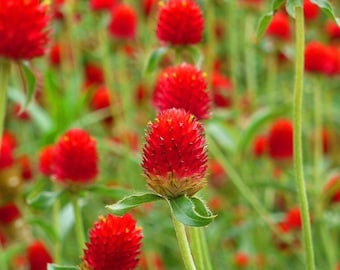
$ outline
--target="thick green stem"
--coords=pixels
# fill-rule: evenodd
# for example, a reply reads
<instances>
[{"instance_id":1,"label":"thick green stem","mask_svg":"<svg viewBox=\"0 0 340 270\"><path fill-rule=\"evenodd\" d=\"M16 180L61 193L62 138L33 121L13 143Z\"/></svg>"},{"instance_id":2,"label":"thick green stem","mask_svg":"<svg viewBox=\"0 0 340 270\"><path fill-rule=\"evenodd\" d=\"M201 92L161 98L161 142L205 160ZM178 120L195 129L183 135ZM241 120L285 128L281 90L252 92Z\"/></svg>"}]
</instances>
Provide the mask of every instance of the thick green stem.
<instances>
[{"instance_id":1,"label":"thick green stem","mask_svg":"<svg viewBox=\"0 0 340 270\"><path fill-rule=\"evenodd\" d=\"M295 178L297 187L298 197L302 219L303 240L306 259L307 270L315 270L312 236L309 213L309 209L307 196L304 177L302 145L302 115L303 93L304 69L304 53L305 41L303 8L300 6L295 7L296 19L296 52L295 75L294 100L293 104L294 138L294 166Z\"/></svg>"},{"instance_id":2,"label":"thick green stem","mask_svg":"<svg viewBox=\"0 0 340 270\"><path fill-rule=\"evenodd\" d=\"M200 227L202 228L197 229L200 231L198 231L200 239L200 244L202 248L203 253L204 267L205 270L210 270L214 269L212 268L210 256L209 252L205 235L204 228Z\"/></svg>"},{"instance_id":3,"label":"thick green stem","mask_svg":"<svg viewBox=\"0 0 340 270\"><path fill-rule=\"evenodd\" d=\"M196 268L190 249L185 229L185 226L175 218L175 217L172 212L171 214L173 223L176 234L177 239L181 254L185 267L186 270L196 270Z\"/></svg>"},{"instance_id":4,"label":"thick green stem","mask_svg":"<svg viewBox=\"0 0 340 270\"><path fill-rule=\"evenodd\" d=\"M204 263L203 252L200 239L200 231L199 233L200 228L194 227L190 227L190 239L191 247L194 259L198 270L204 270Z\"/></svg>"},{"instance_id":5,"label":"thick green stem","mask_svg":"<svg viewBox=\"0 0 340 270\"><path fill-rule=\"evenodd\" d=\"M85 248L85 239L83 222L80 208L79 206L77 194L71 194L71 199L73 207L75 220L75 227L78 244L79 253L80 257L83 253L83 249Z\"/></svg>"},{"instance_id":6,"label":"thick green stem","mask_svg":"<svg viewBox=\"0 0 340 270\"><path fill-rule=\"evenodd\" d=\"M6 110L7 92L8 83L10 71L10 62L5 60L0 60L0 146L1 144L3 131L4 129L4 122Z\"/></svg>"}]
</instances>

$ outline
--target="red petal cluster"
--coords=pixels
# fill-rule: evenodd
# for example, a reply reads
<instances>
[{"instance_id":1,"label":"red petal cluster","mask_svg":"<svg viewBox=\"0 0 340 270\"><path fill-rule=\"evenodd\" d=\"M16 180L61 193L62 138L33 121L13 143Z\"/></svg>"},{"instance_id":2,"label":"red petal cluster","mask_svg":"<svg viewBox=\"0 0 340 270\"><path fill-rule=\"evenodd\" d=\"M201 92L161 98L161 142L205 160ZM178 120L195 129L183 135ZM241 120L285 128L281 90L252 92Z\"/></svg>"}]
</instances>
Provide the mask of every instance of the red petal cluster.
<instances>
[{"instance_id":1,"label":"red petal cluster","mask_svg":"<svg viewBox=\"0 0 340 270\"><path fill-rule=\"evenodd\" d=\"M32 168L32 164L30 159L28 155L22 155L17 159L17 163L19 164L21 171L21 175L24 180L28 181L32 179L33 175Z\"/></svg>"},{"instance_id":2,"label":"red petal cluster","mask_svg":"<svg viewBox=\"0 0 340 270\"><path fill-rule=\"evenodd\" d=\"M137 255L138 257L140 250L142 237L141 228L136 227L136 221L131 216L127 214L122 217L117 217L109 214L105 217L101 217L99 221L96 222L90 231L89 234L90 243L86 243L87 248L84 252L84 255L82 269L109 270L130 270L135 269L138 263Z\"/></svg>"},{"instance_id":3,"label":"red petal cluster","mask_svg":"<svg viewBox=\"0 0 340 270\"><path fill-rule=\"evenodd\" d=\"M266 33L269 36L284 40L289 40L291 37L291 29L290 25L289 18L286 14L281 12L277 12L273 17L271 23L270 23Z\"/></svg>"},{"instance_id":4,"label":"red petal cluster","mask_svg":"<svg viewBox=\"0 0 340 270\"><path fill-rule=\"evenodd\" d=\"M47 176L51 177L50 176L54 175L54 162L55 150L55 146L53 145L49 145L42 149L41 150L39 154L39 170L43 175Z\"/></svg>"},{"instance_id":5,"label":"red petal cluster","mask_svg":"<svg viewBox=\"0 0 340 270\"><path fill-rule=\"evenodd\" d=\"M92 97L90 105L93 110L98 110L108 108L110 105L110 99L108 90L104 87L99 87L95 92L93 96Z\"/></svg>"},{"instance_id":6,"label":"red petal cluster","mask_svg":"<svg viewBox=\"0 0 340 270\"><path fill-rule=\"evenodd\" d=\"M304 0L303 4L303 8L304 14L306 20L313 20L317 18L319 14L319 7L311 2L310 0Z\"/></svg>"},{"instance_id":7,"label":"red petal cluster","mask_svg":"<svg viewBox=\"0 0 340 270\"><path fill-rule=\"evenodd\" d=\"M165 3L162 2L162 5L159 11L156 34L160 41L169 43L172 45L188 45L195 44L199 43L202 39L202 34L204 26L204 22L202 12L198 4L193 0L170 0Z\"/></svg>"},{"instance_id":8,"label":"red petal cluster","mask_svg":"<svg viewBox=\"0 0 340 270\"><path fill-rule=\"evenodd\" d=\"M131 6L124 4L120 4L112 10L111 18L111 22L109 26L109 30L112 36L116 38L123 39L131 39L135 38L136 34L137 20L137 16L136 12Z\"/></svg>"},{"instance_id":9,"label":"red petal cluster","mask_svg":"<svg viewBox=\"0 0 340 270\"><path fill-rule=\"evenodd\" d=\"M302 225L302 222L300 210L298 207L296 207L291 209L286 213L285 221L284 219L284 221L289 229L289 230L296 229L301 229Z\"/></svg>"},{"instance_id":10,"label":"red petal cluster","mask_svg":"<svg viewBox=\"0 0 340 270\"><path fill-rule=\"evenodd\" d=\"M91 86L92 85L100 85L104 84L104 75L102 70L99 66L90 63L85 65L85 74L86 84Z\"/></svg>"},{"instance_id":11,"label":"red petal cluster","mask_svg":"<svg viewBox=\"0 0 340 270\"><path fill-rule=\"evenodd\" d=\"M50 254L43 243L40 241L35 241L27 248L28 258L29 265L31 270L46 270L47 268L48 263L52 263L52 258Z\"/></svg>"},{"instance_id":12,"label":"red petal cluster","mask_svg":"<svg viewBox=\"0 0 340 270\"><path fill-rule=\"evenodd\" d=\"M143 149L143 154L142 165L149 187L158 193L170 197L176 197L185 194L190 196L194 194L204 186L205 182L204 178L207 168L207 159L206 142L204 137L202 124L195 119L194 116L182 109L172 109L161 111L154 122L150 123L148 127L148 132L146 136L146 143Z\"/></svg>"},{"instance_id":13,"label":"red petal cluster","mask_svg":"<svg viewBox=\"0 0 340 270\"><path fill-rule=\"evenodd\" d=\"M268 144L267 140L268 140L266 135L260 135L255 138L253 143L253 147L252 151L254 156L259 157L264 156L262 155L266 154L268 146L266 145Z\"/></svg>"},{"instance_id":14,"label":"red petal cluster","mask_svg":"<svg viewBox=\"0 0 340 270\"><path fill-rule=\"evenodd\" d=\"M230 80L219 72L215 71L212 75L212 89L213 101L215 106L223 108L227 108L231 106L232 102L231 96L232 94L232 84Z\"/></svg>"},{"instance_id":15,"label":"red petal cluster","mask_svg":"<svg viewBox=\"0 0 340 270\"><path fill-rule=\"evenodd\" d=\"M79 184L90 182L95 178L98 172L97 163L98 159L97 156L96 143L94 139L90 137L88 133L80 129L71 129L62 136L56 145L55 150L55 173L57 180L63 182L68 180L75 183L81 183Z\"/></svg>"},{"instance_id":16,"label":"red petal cluster","mask_svg":"<svg viewBox=\"0 0 340 270\"><path fill-rule=\"evenodd\" d=\"M234 263L237 267L244 268L248 266L250 262L250 258L249 255L244 252L240 252L242 251L235 253L233 259Z\"/></svg>"},{"instance_id":17,"label":"red petal cluster","mask_svg":"<svg viewBox=\"0 0 340 270\"><path fill-rule=\"evenodd\" d=\"M325 191L329 193L330 193L330 202L335 203L340 203L340 175L339 173L335 173L337 174L332 175L330 179L328 181L325 187Z\"/></svg>"},{"instance_id":18,"label":"red petal cluster","mask_svg":"<svg viewBox=\"0 0 340 270\"><path fill-rule=\"evenodd\" d=\"M269 132L268 139L268 149L270 157L275 160L292 159L293 153L293 127L291 121L286 119L278 119L272 126Z\"/></svg>"},{"instance_id":19,"label":"red petal cluster","mask_svg":"<svg viewBox=\"0 0 340 270\"><path fill-rule=\"evenodd\" d=\"M9 203L9 204L2 205L0 208L0 223L3 224L7 225L13 222L19 218L21 217L21 215L20 211L17 206L13 203Z\"/></svg>"},{"instance_id":20,"label":"red petal cluster","mask_svg":"<svg viewBox=\"0 0 340 270\"><path fill-rule=\"evenodd\" d=\"M144 14L146 17L150 15L153 10L155 9L156 5L159 2L156 0L142 0L143 10Z\"/></svg>"},{"instance_id":21,"label":"red petal cluster","mask_svg":"<svg viewBox=\"0 0 340 270\"><path fill-rule=\"evenodd\" d=\"M94 11L110 10L117 4L117 0L90 0L90 8Z\"/></svg>"},{"instance_id":22,"label":"red petal cluster","mask_svg":"<svg viewBox=\"0 0 340 270\"><path fill-rule=\"evenodd\" d=\"M43 5L37 0L10 0L12 1L2 0L0 3L0 35L1 39L0 46L0 57L3 57L15 60L32 59L32 58L42 56L45 52L45 48L48 42L48 35L46 28L49 21L47 14L47 6Z\"/></svg>"},{"instance_id":23,"label":"red petal cluster","mask_svg":"<svg viewBox=\"0 0 340 270\"><path fill-rule=\"evenodd\" d=\"M338 74L340 71L340 50L335 47L325 45L320 43L316 41L314 41L307 44L305 50L305 70L309 72L317 73L322 74L329 75L329 76Z\"/></svg>"},{"instance_id":24,"label":"red petal cluster","mask_svg":"<svg viewBox=\"0 0 340 270\"><path fill-rule=\"evenodd\" d=\"M191 65L184 63L178 66L168 68L162 71L156 83L153 95L153 103L160 111L171 108L182 108L194 115L199 119L205 119L209 117L210 101L208 94L206 90L207 86L206 77L202 72Z\"/></svg>"},{"instance_id":25,"label":"red petal cluster","mask_svg":"<svg viewBox=\"0 0 340 270\"><path fill-rule=\"evenodd\" d=\"M14 162L14 157L13 159L15 144L16 144L15 141L14 137L9 133L5 132L3 135L0 148L0 170L11 166Z\"/></svg>"},{"instance_id":26,"label":"red petal cluster","mask_svg":"<svg viewBox=\"0 0 340 270\"><path fill-rule=\"evenodd\" d=\"M338 26L336 22L332 21L328 21L326 24L325 28L326 32L330 39L340 39L340 26Z\"/></svg>"}]
</instances>

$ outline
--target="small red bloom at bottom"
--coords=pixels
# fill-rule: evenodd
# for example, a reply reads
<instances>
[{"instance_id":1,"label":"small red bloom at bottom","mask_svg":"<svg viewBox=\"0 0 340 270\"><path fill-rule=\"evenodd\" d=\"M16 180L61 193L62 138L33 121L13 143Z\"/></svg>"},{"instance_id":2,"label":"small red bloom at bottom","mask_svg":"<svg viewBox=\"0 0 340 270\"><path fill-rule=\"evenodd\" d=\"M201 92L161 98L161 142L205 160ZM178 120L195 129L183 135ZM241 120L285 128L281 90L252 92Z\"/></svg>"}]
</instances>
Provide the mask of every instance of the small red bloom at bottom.
<instances>
[{"instance_id":1,"label":"small red bloom at bottom","mask_svg":"<svg viewBox=\"0 0 340 270\"><path fill-rule=\"evenodd\" d=\"M117 217L109 214L109 215L100 218L100 220L95 223L89 234L90 242L86 244L87 248L84 252L84 256L82 260L82 264L80 268L83 270L131 270L135 269L138 263L137 257L140 253L141 241L142 237L141 232L141 228L136 228L136 221L128 214L121 217Z\"/></svg>"},{"instance_id":2,"label":"small red bloom at bottom","mask_svg":"<svg viewBox=\"0 0 340 270\"><path fill-rule=\"evenodd\" d=\"M43 243L39 241L35 241L28 247L27 251L28 255L28 259L30 267L30 270L45 270L47 269L47 265L48 263L52 263L52 258L48 251Z\"/></svg>"},{"instance_id":3,"label":"small red bloom at bottom","mask_svg":"<svg viewBox=\"0 0 340 270\"><path fill-rule=\"evenodd\" d=\"M238 252L234 254L234 256L233 260L235 265L239 267L247 267L249 263L249 257L246 253L242 252Z\"/></svg>"}]
</instances>

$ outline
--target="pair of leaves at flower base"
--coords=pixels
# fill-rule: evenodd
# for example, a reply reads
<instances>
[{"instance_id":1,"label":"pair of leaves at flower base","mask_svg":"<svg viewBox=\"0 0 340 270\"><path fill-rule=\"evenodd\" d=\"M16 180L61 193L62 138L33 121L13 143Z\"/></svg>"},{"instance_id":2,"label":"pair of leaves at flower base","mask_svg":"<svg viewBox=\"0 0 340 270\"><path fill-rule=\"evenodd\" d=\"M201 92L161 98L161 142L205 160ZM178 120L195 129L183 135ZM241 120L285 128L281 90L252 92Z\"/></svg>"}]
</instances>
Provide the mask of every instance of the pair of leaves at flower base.
<instances>
[{"instance_id":1,"label":"pair of leaves at flower base","mask_svg":"<svg viewBox=\"0 0 340 270\"><path fill-rule=\"evenodd\" d=\"M285 3L286 3L286 9L289 15L294 18L295 16L295 7L299 6L302 7L303 5L303 0L272 0L271 9L268 13L264 14L260 19L257 26L256 36L259 41L266 31L276 11ZM311 2L318 6L327 16L331 18L340 26L340 18L337 18L335 14L334 10L331 4L328 0L311 0Z\"/></svg>"},{"instance_id":2,"label":"pair of leaves at flower base","mask_svg":"<svg viewBox=\"0 0 340 270\"><path fill-rule=\"evenodd\" d=\"M143 193L133 194L126 197L114 204L106 206L109 210L111 212L116 215L123 215L132 209L143 204L152 202L160 200L166 200L170 207L171 211L174 215L176 219L185 225L190 226L196 227L200 227L205 226L212 222L215 217L205 204L200 198L196 197L189 197L185 195L172 199L168 199L161 196L157 194L150 192Z\"/></svg>"}]
</instances>

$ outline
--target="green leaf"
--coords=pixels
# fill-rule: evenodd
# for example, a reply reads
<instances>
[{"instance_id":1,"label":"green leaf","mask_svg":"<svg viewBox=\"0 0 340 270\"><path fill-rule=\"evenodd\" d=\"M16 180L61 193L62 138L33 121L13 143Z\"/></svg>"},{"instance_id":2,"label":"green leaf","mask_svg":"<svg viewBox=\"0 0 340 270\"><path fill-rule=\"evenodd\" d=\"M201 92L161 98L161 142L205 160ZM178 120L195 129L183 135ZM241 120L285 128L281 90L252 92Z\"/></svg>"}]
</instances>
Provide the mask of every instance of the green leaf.
<instances>
[{"instance_id":1,"label":"green leaf","mask_svg":"<svg viewBox=\"0 0 340 270\"><path fill-rule=\"evenodd\" d=\"M197 68L201 68L203 61L203 56L201 50L197 47L193 46L189 46L185 49L189 52L190 56L195 64L195 65Z\"/></svg>"},{"instance_id":2,"label":"green leaf","mask_svg":"<svg viewBox=\"0 0 340 270\"><path fill-rule=\"evenodd\" d=\"M340 28L340 18L337 18L334 11L333 7L329 1L325 0L311 0L311 2L319 6L327 16L333 19L338 25Z\"/></svg>"},{"instance_id":3,"label":"green leaf","mask_svg":"<svg viewBox=\"0 0 340 270\"><path fill-rule=\"evenodd\" d=\"M284 4L285 0L273 0L272 3L272 11L276 11L277 10Z\"/></svg>"},{"instance_id":4,"label":"green leaf","mask_svg":"<svg viewBox=\"0 0 340 270\"><path fill-rule=\"evenodd\" d=\"M254 137L255 135L263 126L265 124L271 120L285 113L287 109L282 107L278 108L268 108L262 109L256 112L251 118L247 126L246 127L241 133L238 143L237 148L240 151L244 151L248 146Z\"/></svg>"},{"instance_id":5,"label":"green leaf","mask_svg":"<svg viewBox=\"0 0 340 270\"><path fill-rule=\"evenodd\" d=\"M265 33L266 32L269 25L271 21L274 14L274 13L275 12L271 11L262 16L259 20L258 25L257 23L256 36L256 40L259 41Z\"/></svg>"},{"instance_id":6,"label":"green leaf","mask_svg":"<svg viewBox=\"0 0 340 270\"><path fill-rule=\"evenodd\" d=\"M172 211L177 220L178 220L185 225L189 226L200 227L205 226L212 222L215 217L207 207L204 202L200 199L196 197L192 197L190 198L185 195L174 199L169 199L168 201Z\"/></svg>"},{"instance_id":7,"label":"green leaf","mask_svg":"<svg viewBox=\"0 0 340 270\"><path fill-rule=\"evenodd\" d=\"M155 50L153 50L148 59L144 70L144 74L149 74L153 72L155 70L161 59L168 50L168 48L166 47L160 47Z\"/></svg>"},{"instance_id":8,"label":"green leaf","mask_svg":"<svg viewBox=\"0 0 340 270\"><path fill-rule=\"evenodd\" d=\"M47 223L47 222L40 218L36 218L28 220L29 221L27 222L35 228L41 228L50 238L53 242L59 241L59 238L56 232L53 227L52 227L50 223Z\"/></svg>"},{"instance_id":9,"label":"green leaf","mask_svg":"<svg viewBox=\"0 0 340 270\"><path fill-rule=\"evenodd\" d=\"M286 9L288 13L291 17L295 18L295 7L302 7L303 3L302 5L302 0L287 0L286 5Z\"/></svg>"},{"instance_id":10,"label":"green leaf","mask_svg":"<svg viewBox=\"0 0 340 270\"><path fill-rule=\"evenodd\" d=\"M26 100L24 108L26 108L31 101L35 92L36 86L35 88L36 82L35 76L34 74L30 68L25 64L21 64L19 68L23 68L22 69L24 73L26 86L27 87Z\"/></svg>"},{"instance_id":11,"label":"green leaf","mask_svg":"<svg viewBox=\"0 0 340 270\"><path fill-rule=\"evenodd\" d=\"M37 209L42 210L50 208L57 199L62 193L61 191L55 192L43 191L45 192L42 192L37 195L32 195L28 196L27 201L28 204L32 207Z\"/></svg>"},{"instance_id":12,"label":"green leaf","mask_svg":"<svg viewBox=\"0 0 340 270\"><path fill-rule=\"evenodd\" d=\"M98 195L104 196L110 198L114 200L118 200L130 194L130 191L122 188L114 187L109 187L101 185L97 185L89 188L88 190Z\"/></svg>"},{"instance_id":13,"label":"green leaf","mask_svg":"<svg viewBox=\"0 0 340 270\"><path fill-rule=\"evenodd\" d=\"M206 132L218 142L225 149L230 152L233 152L235 149L235 144L234 139L231 135L231 133L227 127L224 122L216 121L211 121L206 123Z\"/></svg>"},{"instance_id":14,"label":"green leaf","mask_svg":"<svg viewBox=\"0 0 340 270\"><path fill-rule=\"evenodd\" d=\"M79 270L79 267L75 266L63 266L55 264L48 264L47 270Z\"/></svg>"},{"instance_id":15,"label":"green leaf","mask_svg":"<svg viewBox=\"0 0 340 270\"><path fill-rule=\"evenodd\" d=\"M134 208L143 204L151 202L162 199L162 197L161 196L154 193L146 192L147 193L133 194L131 195L126 197L114 204L105 206L114 214L119 215L123 215L133 208Z\"/></svg>"}]
</instances>

